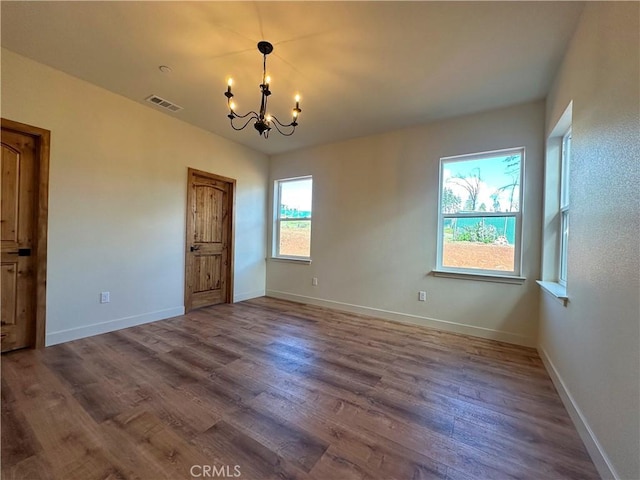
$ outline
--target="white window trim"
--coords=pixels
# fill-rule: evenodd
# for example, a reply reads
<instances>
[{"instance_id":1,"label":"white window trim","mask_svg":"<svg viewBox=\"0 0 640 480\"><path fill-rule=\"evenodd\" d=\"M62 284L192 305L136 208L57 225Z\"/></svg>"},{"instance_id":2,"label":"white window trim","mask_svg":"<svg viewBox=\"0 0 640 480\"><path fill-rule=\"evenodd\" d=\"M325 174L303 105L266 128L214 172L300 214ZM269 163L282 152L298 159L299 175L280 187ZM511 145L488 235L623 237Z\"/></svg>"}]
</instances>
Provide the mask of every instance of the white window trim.
<instances>
[{"instance_id":1,"label":"white window trim","mask_svg":"<svg viewBox=\"0 0 640 480\"><path fill-rule=\"evenodd\" d=\"M513 275L506 275L502 274L498 275L487 273L482 273L487 271L483 270L480 270L481 273L460 272L456 272L447 270L442 270L435 269L430 272L435 277L453 278L482 281L497 283L518 284L523 284L527 278Z\"/></svg>"},{"instance_id":2,"label":"white window trim","mask_svg":"<svg viewBox=\"0 0 640 480\"><path fill-rule=\"evenodd\" d=\"M549 134L546 144L545 173L545 201L543 214L544 218L541 279L536 281L544 293L554 298L566 307L569 302L567 282L560 282L561 273L562 225L562 209L564 200L562 188L563 168L563 156L564 140L567 134L572 131L572 117L573 101L570 101ZM567 173L567 164L564 171L565 188L567 188L569 177ZM548 237L552 241L546 241Z\"/></svg>"},{"instance_id":3,"label":"white window trim","mask_svg":"<svg viewBox=\"0 0 640 480\"><path fill-rule=\"evenodd\" d=\"M553 282L537 280L536 283L547 293L559 301L565 306L566 306L569 300L567 293L566 287L556 282Z\"/></svg>"},{"instance_id":4,"label":"white window trim","mask_svg":"<svg viewBox=\"0 0 640 480\"><path fill-rule=\"evenodd\" d=\"M280 222L305 220L311 222L311 229L313 221L312 222L313 213L308 217L303 217L292 219L282 219L280 216L280 203L282 184L284 183L309 179L313 180L313 176L311 175L279 179L274 181L274 198L273 207L274 211L273 236L272 260L284 261L311 264L311 256L305 256L283 255L279 254L280 238Z\"/></svg>"},{"instance_id":5,"label":"white window trim","mask_svg":"<svg viewBox=\"0 0 640 480\"><path fill-rule=\"evenodd\" d=\"M566 289L567 281L567 249L568 233L565 236L565 223L567 232L568 231L570 198L569 197L569 164L571 149L572 130L571 126L562 137L560 180L560 207L558 217L559 225L558 276L558 283Z\"/></svg>"},{"instance_id":6,"label":"white window trim","mask_svg":"<svg viewBox=\"0 0 640 480\"><path fill-rule=\"evenodd\" d=\"M471 154L442 157L439 163L438 198L438 223L436 268L431 271L436 276L444 276L452 278L463 278L472 280L491 281L502 283L522 283L527 279L521 276L522 268L522 240L524 204L525 174L525 147L514 147ZM458 214L446 214L442 213L443 185L443 164L450 161L480 160L508 154L512 152L518 152L521 158L519 198L519 212L473 212ZM514 270L510 271L449 267L442 265L444 236L444 219L449 217L456 218L470 217L474 218L481 217L512 217L516 218L515 235Z\"/></svg>"}]
</instances>

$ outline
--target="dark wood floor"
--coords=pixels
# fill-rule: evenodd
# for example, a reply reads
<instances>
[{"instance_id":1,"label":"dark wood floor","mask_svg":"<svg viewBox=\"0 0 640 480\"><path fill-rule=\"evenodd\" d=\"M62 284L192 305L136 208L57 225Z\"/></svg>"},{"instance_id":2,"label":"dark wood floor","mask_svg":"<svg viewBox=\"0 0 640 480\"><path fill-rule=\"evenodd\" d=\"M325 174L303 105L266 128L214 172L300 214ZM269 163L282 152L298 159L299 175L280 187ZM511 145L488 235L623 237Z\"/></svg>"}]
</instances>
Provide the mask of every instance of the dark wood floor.
<instances>
[{"instance_id":1,"label":"dark wood floor","mask_svg":"<svg viewBox=\"0 0 640 480\"><path fill-rule=\"evenodd\" d=\"M243 303L206 308L188 315L35 351L19 351L2 356L2 479L180 479L199 478L278 479L290 478L327 480L360 479L593 479L597 474L535 350L261 297Z\"/></svg>"}]
</instances>

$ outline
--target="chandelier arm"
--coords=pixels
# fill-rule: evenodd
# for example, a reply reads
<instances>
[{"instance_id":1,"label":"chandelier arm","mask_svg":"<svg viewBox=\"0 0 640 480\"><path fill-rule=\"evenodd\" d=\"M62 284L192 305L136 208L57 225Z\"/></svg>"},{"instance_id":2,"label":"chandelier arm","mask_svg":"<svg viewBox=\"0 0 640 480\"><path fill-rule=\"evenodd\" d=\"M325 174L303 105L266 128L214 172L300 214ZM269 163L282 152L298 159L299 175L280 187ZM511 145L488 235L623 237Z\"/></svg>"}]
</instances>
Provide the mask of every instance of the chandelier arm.
<instances>
[{"instance_id":1,"label":"chandelier arm","mask_svg":"<svg viewBox=\"0 0 640 480\"><path fill-rule=\"evenodd\" d=\"M287 124L285 124L278 120L277 117L276 117L272 115L272 117L270 117L282 127L293 127L297 126L297 121L292 121L291 123ZM293 124L295 123L296 125Z\"/></svg>"},{"instance_id":2,"label":"chandelier arm","mask_svg":"<svg viewBox=\"0 0 640 480\"><path fill-rule=\"evenodd\" d=\"M240 115L238 114L234 111L232 111L234 118L238 118L242 119L246 118L251 115L253 116L251 118L259 119L259 115L254 111L250 111L247 113L243 115Z\"/></svg>"},{"instance_id":3,"label":"chandelier arm","mask_svg":"<svg viewBox=\"0 0 640 480\"><path fill-rule=\"evenodd\" d=\"M244 124L243 126L239 128L234 125L233 123L233 119L232 118L230 123L233 129L237 131L243 130L243 129L247 127L247 126L251 121L255 119L255 117L250 117ZM248 114L243 117L237 117L239 118L243 118L247 116Z\"/></svg>"},{"instance_id":4,"label":"chandelier arm","mask_svg":"<svg viewBox=\"0 0 640 480\"><path fill-rule=\"evenodd\" d=\"M295 131L296 126L292 123L288 125L283 124L276 118L272 116L272 120L274 120L273 125L280 134L284 136L292 136ZM281 130L280 127L287 128L292 127L292 129L290 133L286 133Z\"/></svg>"},{"instance_id":5,"label":"chandelier arm","mask_svg":"<svg viewBox=\"0 0 640 480\"><path fill-rule=\"evenodd\" d=\"M231 107L231 99L234 95L230 95L228 96L227 97L227 105L230 112L230 118L245 118L251 115L253 115L257 120L260 116L254 111L250 111L244 115L240 115L234 111Z\"/></svg>"}]
</instances>

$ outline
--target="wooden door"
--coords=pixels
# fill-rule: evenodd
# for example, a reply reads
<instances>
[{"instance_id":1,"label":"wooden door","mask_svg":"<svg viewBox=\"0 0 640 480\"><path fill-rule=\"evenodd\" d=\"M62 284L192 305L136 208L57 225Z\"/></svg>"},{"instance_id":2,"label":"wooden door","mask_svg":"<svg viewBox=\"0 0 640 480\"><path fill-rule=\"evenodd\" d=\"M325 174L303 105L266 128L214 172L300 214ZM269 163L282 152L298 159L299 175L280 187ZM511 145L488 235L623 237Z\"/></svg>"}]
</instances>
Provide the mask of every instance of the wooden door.
<instances>
[{"instance_id":1,"label":"wooden door","mask_svg":"<svg viewBox=\"0 0 640 480\"><path fill-rule=\"evenodd\" d=\"M196 170L189 168L188 179L186 242L185 305L186 311L215 304L232 302L232 294L233 250L232 246L233 230L233 212L235 185L235 180Z\"/></svg>"},{"instance_id":2,"label":"wooden door","mask_svg":"<svg viewBox=\"0 0 640 480\"><path fill-rule=\"evenodd\" d=\"M1 152L1 216L0 220L1 240L1 352L32 346L44 346L44 271L46 267L46 203L48 172L48 131L2 119ZM47 181L40 181L46 176Z\"/></svg>"}]
</instances>

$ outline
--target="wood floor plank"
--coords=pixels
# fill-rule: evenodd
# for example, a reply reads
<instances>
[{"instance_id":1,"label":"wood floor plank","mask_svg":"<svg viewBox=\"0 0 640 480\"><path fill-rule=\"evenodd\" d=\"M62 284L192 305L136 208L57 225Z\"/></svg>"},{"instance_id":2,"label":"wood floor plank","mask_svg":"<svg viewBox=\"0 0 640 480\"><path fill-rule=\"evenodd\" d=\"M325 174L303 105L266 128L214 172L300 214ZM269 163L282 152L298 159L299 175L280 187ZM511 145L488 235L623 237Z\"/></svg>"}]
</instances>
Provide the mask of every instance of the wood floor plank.
<instances>
[{"instance_id":1,"label":"wood floor plank","mask_svg":"<svg viewBox=\"0 0 640 480\"><path fill-rule=\"evenodd\" d=\"M594 478L591 461L584 447L571 445L567 449L543 443L539 449L530 449L525 441L514 441L514 438L494 434L491 430L479 429L477 425L462 419L456 419L452 438L456 440L496 456L502 456L506 454L514 458L517 462L537 471L547 478L560 478L564 477L585 479ZM549 463L547 459L551 456L558 456L562 458L562 462ZM571 437L564 440L569 444L575 442Z\"/></svg>"},{"instance_id":2,"label":"wood floor plank","mask_svg":"<svg viewBox=\"0 0 640 480\"><path fill-rule=\"evenodd\" d=\"M41 352L26 352L31 355L5 357L2 366L3 377L14 386L15 402L19 404L42 449L42 457L50 467L50 473L56 478L83 478L88 479L123 478L117 458L111 457L101 443L95 424L58 377L45 366ZM7 357L16 360L7 361Z\"/></svg>"},{"instance_id":3,"label":"wood floor plank","mask_svg":"<svg viewBox=\"0 0 640 480\"><path fill-rule=\"evenodd\" d=\"M599 477L535 349L527 348L266 297L201 309L182 316L51 347L42 351L24 350L2 355L2 479L90 480L94 479L204 479L204 472L233 475L238 467L241 477L259 480L408 479L477 480L510 479L594 480Z\"/></svg>"},{"instance_id":4,"label":"wood floor plank","mask_svg":"<svg viewBox=\"0 0 640 480\"><path fill-rule=\"evenodd\" d=\"M524 469L519 466L492 456L480 450L451 441L450 437L426 428L407 424L378 410L364 408L358 404L327 396L320 392L312 401L278 393L268 393L261 395L262 403L254 402L256 408L268 410L271 414L286 418L290 416L303 420L304 424L334 446L354 464L362 467L367 471L366 465L375 460L381 462L394 452L419 464L434 464L433 470L442 473L443 469L438 465L452 465L470 470L479 478L518 478Z\"/></svg>"},{"instance_id":5,"label":"wood floor plank","mask_svg":"<svg viewBox=\"0 0 640 480\"><path fill-rule=\"evenodd\" d=\"M48 462L40 455L34 455L20 461L13 465L2 462L1 477L2 480L53 480L55 477L52 469Z\"/></svg>"},{"instance_id":6,"label":"wood floor plank","mask_svg":"<svg viewBox=\"0 0 640 480\"><path fill-rule=\"evenodd\" d=\"M154 332L161 335L165 338L172 339L176 345L170 352L175 352L179 350L184 350L184 346L189 346L191 350L205 357L219 365L224 365L242 357L238 354L219 345L221 339L218 335L203 338L199 329L187 326L181 326L167 321L162 328L154 325Z\"/></svg>"},{"instance_id":7,"label":"wood floor plank","mask_svg":"<svg viewBox=\"0 0 640 480\"><path fill-rule=\"evenodd\" d=\"M475 448L460 448L447 437L423 428L408 428L402 423L379 412L366 410L355 404L321 394L309 401L290 396L286 397L277 393L261 394L261 402L254 401L255 407L281 418L294 417L330 443L341 455L330 457L331 462L346 463L359 474L364 473L378 472L379 478L413 478L401 475L397 477L389 470L382 476L380 470L389 467L392 459L400 465L413 465L416 471L427 472L432 476L444 477L447 471L445 460L451 465L462 466L471 471L479 478L516 478L524 471L518 465L509 465ZM395 466L400 469L405 467Z\"/></svg>"},{"instance_id":8,"label":"wood floor plank","mask_svg":"<svg viewBox=\"0 0 640 480\"><path fill-rule=\"evenodd\" d=\"M7 467L12 466L36 455L42 449L35 437L20 408L20 404L15 402L15 398L5 380L2 378L1 419L1 464Z\"/></svg>"},{"instance_id":9,"label":"wood floor plank","mask_svg":"<svg viewBox=\"0 0 640 480\"><path fill-rule=\"evenodd\" d=\"M118 425L114 418L99 425L99 432L104 444L108 446L108 452L117 459L125 478L133 480L139 480L172 478L174 474L172 470L167 468L163 459L156 456L154 451L148 448L146 442L140 442L138 437ZM121 416L144 410L137 408L120 415ZM181 478L189 478L187 475Z\"/></svg>"},{"instance_id":10,"label":"wood floor plank","mask_svg":"<svg viewBox=\"0 0 640 480\"><path fill-rule=\"evenodd\" d=\"M291 462L306 472L310 470L324 453L329 445L309 432L291 422L276 416L272 416L249 407L243 407L233 413L227 421L236 428L240 429L271 449L279 455Z\"/></svg>"},{"instance_id":11,"label":"wood floor plank","mask_svg":"<svg viewBox=\"0 0 640 480\"><path fill-rule=\"evenodd\" d=\"M310 478L304 471L293 464L274 451L225 421L221 421L192 440L192 444L206 455L210 465L214 465L220 468L228 468L234 474L238 472L242 478L304 480Z\"/></svg>"},{"instance_id":12,"label":"wood floor plank","mask_svg":"<svg viewBox=\"0 0 640 480\"><path fill-rule=\"evenodd\" d=\"M339 448L337 448L332 445L318 461L311 472L312 478L319 480L331 478L338 478L346 480L374 480L378 478L376 472L372 472L369 468L362 466L348 458L348 455L343 455Z\"/></svg>"},{"instance_id":13,"label":"wood floor plank","mask_svg":"<svg viewBox=\"0 0 640 480\"><path fill-rule=\"evenodd\" d=\"M530 441L538 441L552 445L559 440L564 445L563 439L566 426L552 421L544 416L540 417L519 410L490 408L481 403L471 401L466 397L444 394L440 392L422 388L386 378L377 388L389 396L395 397L402 403L424 405L443 413L448 413L456 417L467 419L486 430L499 431L509 431L520 439L526 438Z\"/></svg>"},{"instance_id":14,"label":"wood floor plank","mask_svg":"<svg viewBox=\"0 0 640 480\"><path fill-rule=\"evenodd\" d=\"M154 463L162 466L165 478L191 478L190 472L193 465L205 465L208 461L207 457L193 447L183 438L166 425L157 417L141 408L131 412L126 412L107 422L115 428L120 429L133 438L136 444L144 454L144 458L152 458Z\"/></svg>"}]
</instances>

